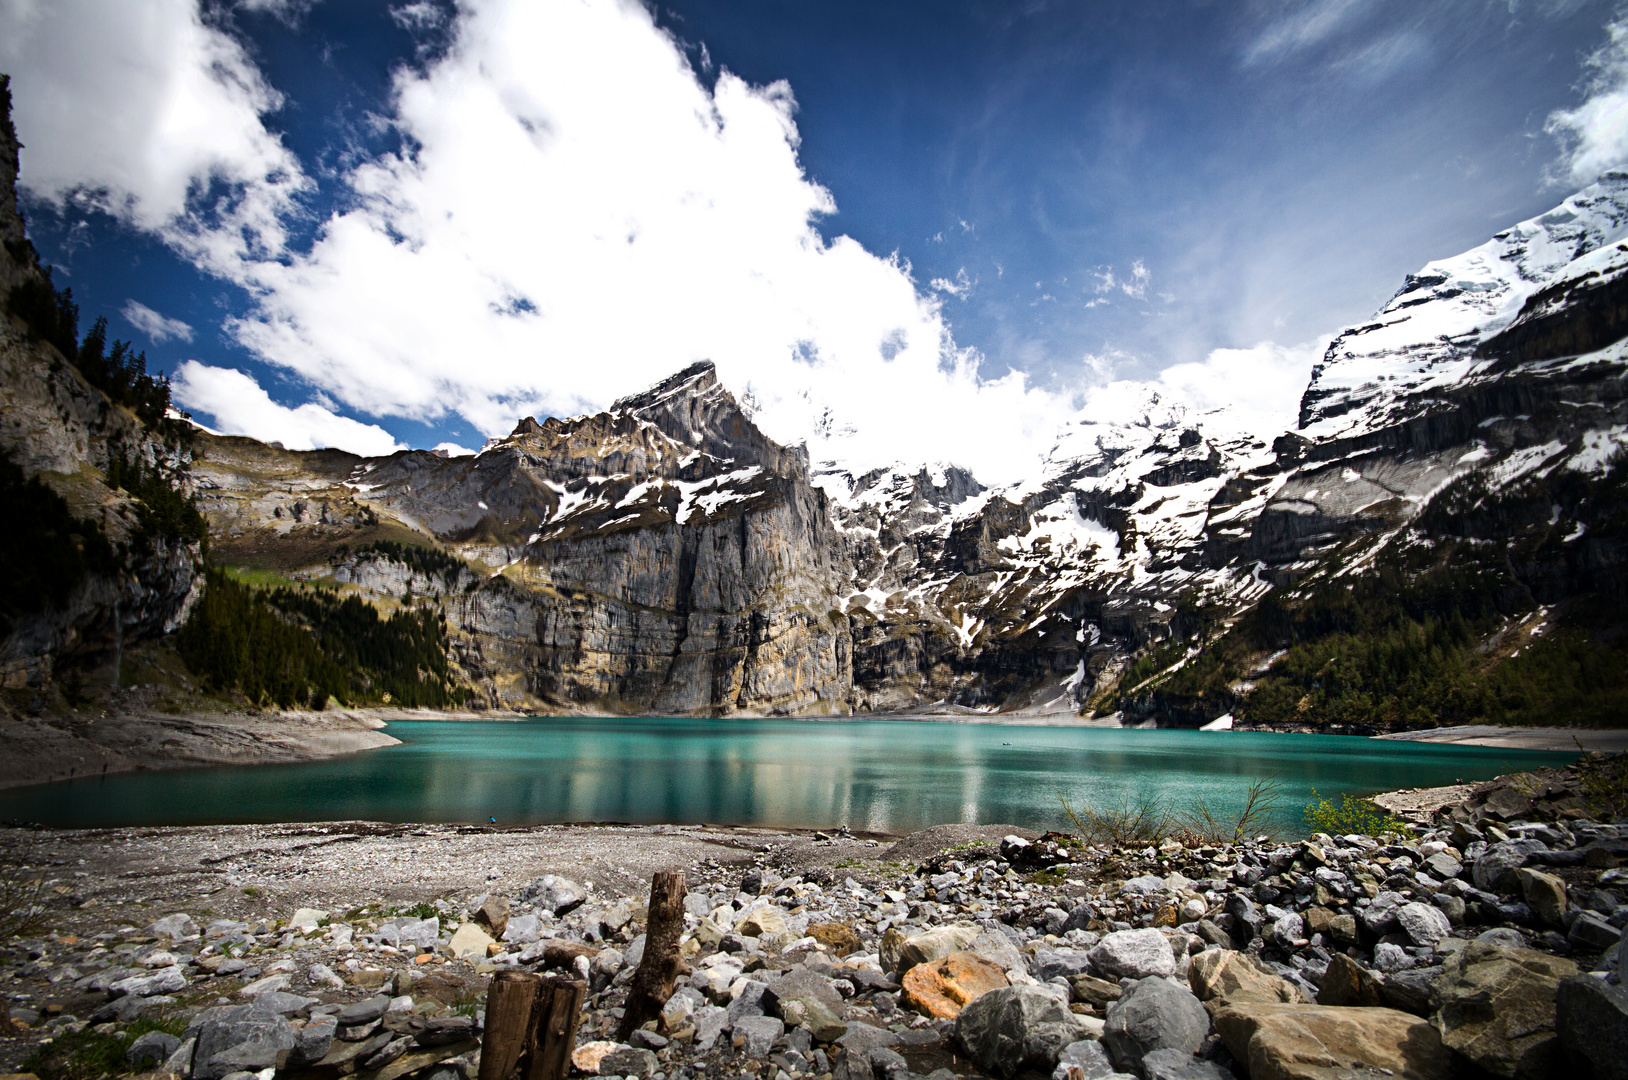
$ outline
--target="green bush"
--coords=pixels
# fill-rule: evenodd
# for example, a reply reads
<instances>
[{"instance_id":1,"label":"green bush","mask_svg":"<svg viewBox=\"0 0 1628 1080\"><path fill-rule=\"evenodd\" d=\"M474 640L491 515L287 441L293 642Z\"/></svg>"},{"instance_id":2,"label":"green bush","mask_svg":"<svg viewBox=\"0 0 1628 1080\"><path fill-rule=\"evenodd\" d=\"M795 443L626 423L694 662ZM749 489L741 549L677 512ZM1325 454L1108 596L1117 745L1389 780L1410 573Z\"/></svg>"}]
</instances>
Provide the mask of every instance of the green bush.
<instances>
[{"instance_id":1,"label":"green bush","mask_svg":"<svg viewBox=\"0 0 1628 1080\"><path fill-rule=\"evenodd\" d=\"M1318 801L1306 806L1303 817L1313 832L1323 832L1333 835L1359 835L1376 837L1386 833L1405 833L1408 825L1402 819L1384 810L1368 799L1355 798L1349 793L1344 793L1338 806L1328 799L1319 797L1313 788L1313 798Z\"/></svg>"}]
</instances>

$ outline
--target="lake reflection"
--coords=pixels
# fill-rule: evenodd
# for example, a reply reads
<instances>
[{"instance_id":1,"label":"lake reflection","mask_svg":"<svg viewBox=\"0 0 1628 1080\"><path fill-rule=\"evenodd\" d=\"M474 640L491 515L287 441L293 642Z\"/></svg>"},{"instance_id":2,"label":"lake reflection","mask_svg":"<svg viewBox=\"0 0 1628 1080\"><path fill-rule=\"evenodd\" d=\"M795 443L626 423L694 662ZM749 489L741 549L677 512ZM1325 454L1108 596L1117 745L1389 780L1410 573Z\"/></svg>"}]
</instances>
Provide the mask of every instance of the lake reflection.
<instances>
[{"instance_id":1,"label":"lake reflection","mask_svg":"<svg viewBox=\"0 0 1628 1080\"><path fill-rule=\"evenodd\" d=\"M79 780L0 792L0 818L67 826L333 820L554 822L593 821L755 824L903 832L948 822L1008 823L1043 829L1063 824L1059 798L1127 802L1147 794L1176 807L1202 797L1221 813L1238 807L1250 782L1273 775L1284 785L1275 827L1295 831L1314 788L1323 795L1436 785L1571 761L1577 755L1434 745L1342 737L877 721L828 721L542 718L521 722L401 722L387 728L403 745L312 764L186 770Z\"/></svg>"}]
</instances>

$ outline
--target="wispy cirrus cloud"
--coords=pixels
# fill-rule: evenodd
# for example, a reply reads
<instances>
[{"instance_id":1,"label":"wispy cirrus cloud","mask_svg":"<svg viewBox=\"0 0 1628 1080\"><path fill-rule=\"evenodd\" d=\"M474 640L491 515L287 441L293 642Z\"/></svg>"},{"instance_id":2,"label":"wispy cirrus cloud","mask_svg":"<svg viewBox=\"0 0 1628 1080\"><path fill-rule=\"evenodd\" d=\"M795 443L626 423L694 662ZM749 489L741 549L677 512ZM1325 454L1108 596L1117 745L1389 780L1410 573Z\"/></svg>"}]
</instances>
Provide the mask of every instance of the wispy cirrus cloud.
<instances>
[{"instance_id":1,"label":"wispy cirrus cloud","mask_svg":"<svg viewBox=\"0 0 1628 1080\"><path fill-rule=\"evenodd\" d=\"M172 340L191 342L193 338L193 330L189 324L181 320L165 316L144 304L129 298L121 309L122 316L132 325L143 332L156 345Z\"/></svg>"}]
</instances>

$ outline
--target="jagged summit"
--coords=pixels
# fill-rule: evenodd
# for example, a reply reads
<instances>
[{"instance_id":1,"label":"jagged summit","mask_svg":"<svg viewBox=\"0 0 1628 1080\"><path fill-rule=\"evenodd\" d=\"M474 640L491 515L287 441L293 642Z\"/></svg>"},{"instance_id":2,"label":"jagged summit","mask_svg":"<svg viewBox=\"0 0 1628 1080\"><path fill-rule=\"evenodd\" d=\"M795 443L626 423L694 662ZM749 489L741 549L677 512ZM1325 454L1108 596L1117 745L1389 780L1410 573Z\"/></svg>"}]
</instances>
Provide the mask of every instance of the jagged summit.
<instances>
[{"instance_id":1,"label":"jagged summit","mask_svg":"<svg viewBox=\"0 0 1628 1080\"><path fill-rule=\"evenodd\" d=\"M1320 440L1356 438L1450 405L1440 398L1481 379L1508 373L1511 363L1540 362L1584 355L1614 344L1623 325L1621 312L1585 321L1593 329L1563 337L1540 336L1544 324L1553 331L1560 306L1573 312L1563 320L1577 329L1578 302L1586 295L1614 311L1623 305L1613 285L1628 265L1628 173L1611 172L1548 212L1500 232L1486 243L1457 256L1432 262L1408 277L1399 291L1374 318L1341 331L1315 369L1302 401L1298 427L1303 436Z\"/></svg>"}]
</instances>

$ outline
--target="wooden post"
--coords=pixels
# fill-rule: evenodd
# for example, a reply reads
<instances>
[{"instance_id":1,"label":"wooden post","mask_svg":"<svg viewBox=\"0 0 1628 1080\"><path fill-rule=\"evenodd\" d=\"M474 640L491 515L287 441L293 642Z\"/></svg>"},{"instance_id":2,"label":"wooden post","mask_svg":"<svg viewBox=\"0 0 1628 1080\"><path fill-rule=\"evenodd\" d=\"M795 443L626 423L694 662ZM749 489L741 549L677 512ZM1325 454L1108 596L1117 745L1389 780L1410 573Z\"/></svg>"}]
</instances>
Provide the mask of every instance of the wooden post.
<instances>
[{"instance_id":1,"label":"wooden post","mask_svg":"<svg viewBox=\"0 0 1628 1080\"><path fill-rule=\"evenodd\" d=\"M542 983L541 977L530 973L504 971L494 975L488 990L478 1080L509 1080L532 1042L533 1016Z\"/></svg>"},{"instance_id":2,"label":"wooden post","mask_svg":"<svg viewBox=\"0 0 1628 1080\"><path fill-rule=\"evenodd\" d=\"M571 1069L571 1057L587 988L585 983L560 977L551 977L543 980L536 1010L536 1023L533 1029L534 1044L525 1069L525 1080L565 1080Z\"/></svg>"},{"instance_id":3,"label":"wooden post","mask_svg":"<svg viewBox=\"0 0 1628 1080\"><path fill-rule=\"evenodd\" d=\"M623 1017L617 1033L617 1041L626 1043L633 1031L656 1017L674 990L680 964L679 940L684 924L685 877L683 872L664 871L654 874L648 910L645 946L641 962L631 983Z\"/></svg>"}]
</instances>

